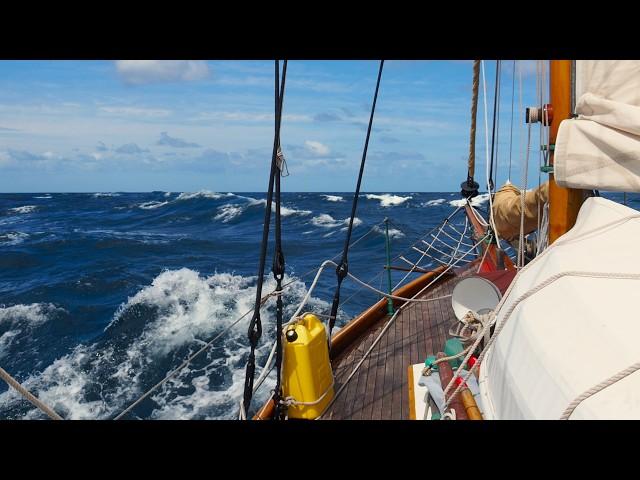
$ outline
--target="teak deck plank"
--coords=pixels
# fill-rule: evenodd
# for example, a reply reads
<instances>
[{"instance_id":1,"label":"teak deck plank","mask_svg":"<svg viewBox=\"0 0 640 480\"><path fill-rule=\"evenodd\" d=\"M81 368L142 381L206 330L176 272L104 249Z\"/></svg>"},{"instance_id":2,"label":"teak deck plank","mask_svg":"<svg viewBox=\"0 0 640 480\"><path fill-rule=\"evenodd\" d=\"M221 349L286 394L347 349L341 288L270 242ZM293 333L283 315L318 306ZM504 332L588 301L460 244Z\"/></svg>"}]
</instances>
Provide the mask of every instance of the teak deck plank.
<instances>
[{"instance_id":1,"label":"teak deck plank","mask_svg":"<svg viewBox=\"0 0 640 480\"><path fill-rule=\"evenodd\" d=\"M449 325L455 318L451 305L450 297L426 303L413 303L400 312L393 324L382 337L351 380L341 395L323 417L327 419L408 419L410 412L408 386L408 367L413 364L423 362L428 355L434 355L443 348ZM337 392L374 341L390 318L386 315L357 339L333 364ZM421 295L420 298L434 298L451 294L454 287L461 278L473 273L473 269L467 269L459 272L453 277L445 279L438 285Z\"/></svg>"}]
</instances>

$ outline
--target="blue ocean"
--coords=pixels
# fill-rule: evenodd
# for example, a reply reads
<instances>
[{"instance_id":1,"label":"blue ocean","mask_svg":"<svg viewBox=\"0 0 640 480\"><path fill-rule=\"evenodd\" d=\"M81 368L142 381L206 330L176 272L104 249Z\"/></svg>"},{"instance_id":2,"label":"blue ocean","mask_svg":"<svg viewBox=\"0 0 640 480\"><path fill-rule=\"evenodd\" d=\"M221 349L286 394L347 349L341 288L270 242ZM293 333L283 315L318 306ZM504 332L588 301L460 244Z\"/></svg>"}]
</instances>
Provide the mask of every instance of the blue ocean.
<instances>
[{"instance_id":1,"label":"blue ocean","mask_svg":"<svg viewBox=\"0 0 640 480\"><path fill-rule=\"evenodd\" d=\"M112 419L180 363L253 306L266 194L201 192L0 194L0 365L66 419ZM127 419L236 419L249 349L246 334L250 315L226 332L213 346L131 411ZM392 258L410 249L414 241L449 215L461 201L458 193L399 193L379 192L360 195L352 241L358 240L349 253L350 272L381 290L387 289L384 218L388 218ZM283 247L286 261L285 320L292 314L306 293L320 264L342 252L351 207L352 193L282 193ZM342 288L339 326L381 297L347 279ZM0 382L0 419L37 419L45 416ZM326 268L305 310L328 314L336 284L335 267ZM259 366L265 362L274 339L275 301L269 301L263 310L263 334L257 354ZM252 405L254 410L267 398L274 383L271 377L257 392ZM270 271L273 247L270 243L264 294L276 287ZM393 284L401 280L407 272L392 271ZM486 208L486 194L476 201L480 209ZM637 195L628 201L637 207ZM622 194L611 196L621 202Z\"/></svg>"}]
</instances>

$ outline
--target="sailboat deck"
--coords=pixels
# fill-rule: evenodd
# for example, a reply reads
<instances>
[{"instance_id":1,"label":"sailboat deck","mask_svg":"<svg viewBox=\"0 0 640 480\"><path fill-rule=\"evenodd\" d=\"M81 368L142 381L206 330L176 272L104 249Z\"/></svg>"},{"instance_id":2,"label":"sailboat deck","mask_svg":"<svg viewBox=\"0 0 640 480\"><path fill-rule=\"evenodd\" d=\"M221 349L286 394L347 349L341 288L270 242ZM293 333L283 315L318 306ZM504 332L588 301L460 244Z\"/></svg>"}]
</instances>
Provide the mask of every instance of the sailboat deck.
<instances>
[{"instance_id":1,"label":"sailboat deck","mask_svg":"<svg viewBox=\"0 0 640 480\"><path fill-rule=\"evenodd\" d=\"M451 304L451 297L425 303L417 302L411 304L402 311L360 367L341 394L322 418L331 420L347 419L362 420L409 419L408 374L409 365L424 362L427 356L433 355L442 350L450 324L456 319ZM381 332L389 317L384 317L372 328L366 332L348 349L333 362L335 381L335 391L337 392ZM460 278L472 274L475 269L469 268L443 280L440 284L418 297L427 299L450 295Z\"/></svg>"}]
</instances>

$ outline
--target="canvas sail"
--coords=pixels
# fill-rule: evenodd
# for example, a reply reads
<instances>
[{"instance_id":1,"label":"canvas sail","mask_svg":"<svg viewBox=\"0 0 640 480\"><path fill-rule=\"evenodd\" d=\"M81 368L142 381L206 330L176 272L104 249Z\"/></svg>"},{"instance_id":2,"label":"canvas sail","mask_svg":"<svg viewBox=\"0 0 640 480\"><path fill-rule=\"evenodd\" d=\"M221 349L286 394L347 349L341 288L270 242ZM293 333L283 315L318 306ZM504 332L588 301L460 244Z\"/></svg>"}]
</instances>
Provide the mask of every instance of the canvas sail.
<instances>
[{"instance_id":1,"label":"canvas sail","mask_svg":"<svg viewBox=\"0 0 640 480\"><path fill-rule=\"evenodd\" d=\"M640 270L640 261L637 254L637 239L640 234L640 214L635 210L600 197L591 197L583 204L574 227L517 274L514 283L496 313L496 326L506 321L502 330L489 350L480 369L480 389L487 419L558 419L571 401L588 389L638 361L637 340L640 336L640 323L638 319L638 291L640 280L620 277L637 275ZM640 370L610 386L581 403L571 415L571 419L599 419L640 418ZM558 279L542 288L538 287L556 274ZM588 272L592 275L562 275L570 272ZM605 274L599 277L592 272Z\"/></svg>"},{"instance_id":2,"label":"canvas sail","mask_svg":"<svg viewBox=\"0 0 640 480\"><path fill-rule=\"evenodd\" d=\"M555 146L554 174L556 182L561 186L573 188L596 189L615 191L640 192L640 60L578 60L575 69L576 104L575 108L576 118L561 121Z\"/></svg>"}]
</instances>

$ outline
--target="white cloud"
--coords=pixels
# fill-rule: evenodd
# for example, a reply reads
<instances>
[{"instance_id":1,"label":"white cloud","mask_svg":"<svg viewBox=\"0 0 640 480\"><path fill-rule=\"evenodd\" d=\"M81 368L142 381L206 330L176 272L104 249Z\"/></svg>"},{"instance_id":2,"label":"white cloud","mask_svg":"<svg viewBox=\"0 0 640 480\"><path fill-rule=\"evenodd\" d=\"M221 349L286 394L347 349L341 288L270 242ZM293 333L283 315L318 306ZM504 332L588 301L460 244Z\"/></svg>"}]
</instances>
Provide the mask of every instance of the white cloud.
<instances>
[{"instance_id":1,"label":"white cloud","mask_svg":"<svg viewBox=\"0 0 640 480\"><path fill-rule=\"evenodd\" d=\"M113 115L122 116L147 117L151 118L166 117L171 114L171 110L161 109L157 109L137 107L108 106L106 107L101 107L98 109L102 112Z\"/></svg>"},{"instance_id":2,"label":"white cloud","mask_svg":"<svg viewBox=\"0 0 640 480\"><path fill-rule=\"evenodd\" d=\"M307 140L305 142L305 147L307 151L315 156L319 156L320 157L329 155L330 151L329 147L317 141Z\"/></svg>"},{"instance_id":3,"label":"white cloud","mask_svg":"<svg viewBox=\"0 0 640 480\"><path fill-rule=\"evenodd\" d=\"M235 111L237 112L223 111L218 112L201 112L193 119L199 121L218 120L227 121L250 122L273 122L275 114L271 113L245 112ZM288 122L312 122L312 116L302 114L283 114L282 119Z\"/></svg>"},{"instance_id":4,"label":"white cloud","mask_svg":"<svg viewBox=\"0 0 640 480\"><path fill-rule=\"evenodd\" d=\"M209 75L209 68L205 61L197 60L119 60L115 62L117 72L126 84L136 85L165 82L192 81L204 79Z\"/></svg>"}]
</instances>

